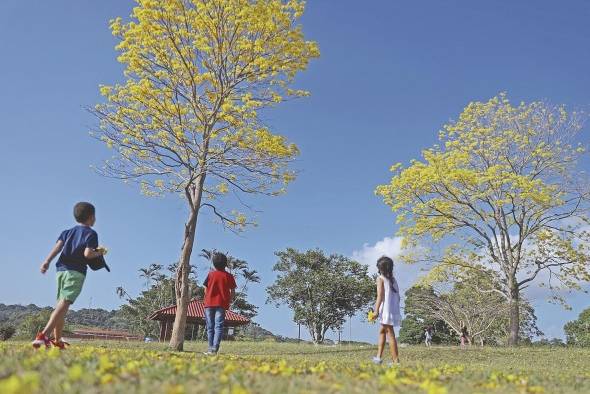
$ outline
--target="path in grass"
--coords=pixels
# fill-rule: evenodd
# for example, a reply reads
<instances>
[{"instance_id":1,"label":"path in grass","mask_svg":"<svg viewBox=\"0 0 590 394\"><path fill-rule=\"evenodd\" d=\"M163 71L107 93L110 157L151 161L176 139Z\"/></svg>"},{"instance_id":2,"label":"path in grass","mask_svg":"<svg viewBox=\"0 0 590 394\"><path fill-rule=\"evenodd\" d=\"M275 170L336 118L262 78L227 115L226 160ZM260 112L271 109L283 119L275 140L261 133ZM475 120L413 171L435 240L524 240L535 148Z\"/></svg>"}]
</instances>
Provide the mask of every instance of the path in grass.
<instances>
[{"instance_id":1,"label":"path in grass","mask_svg":"<svg viewBox=\"0 0 590 394\"><path fill-rule=\"evenodd\" d=\"M223 344L223 354L217 357L204 357L201 352L205 347L202 343L186 344L187 351L182 353L168 351L161 344L117 343L77 343L67 350L33 351L25 342L0 342L0 394L55 393L203 393L280 393L321 392L366 393L381 392L416 393L549 393L590 393L590 351L578 349L524 348L511 349L499 348L470 349L409 347L401 349L402 365L399 369L372 365L369 360L374 353L373 347L347 346L325 347L321 346L259 342L227 342Z\"/></svg>"}]
</instances>

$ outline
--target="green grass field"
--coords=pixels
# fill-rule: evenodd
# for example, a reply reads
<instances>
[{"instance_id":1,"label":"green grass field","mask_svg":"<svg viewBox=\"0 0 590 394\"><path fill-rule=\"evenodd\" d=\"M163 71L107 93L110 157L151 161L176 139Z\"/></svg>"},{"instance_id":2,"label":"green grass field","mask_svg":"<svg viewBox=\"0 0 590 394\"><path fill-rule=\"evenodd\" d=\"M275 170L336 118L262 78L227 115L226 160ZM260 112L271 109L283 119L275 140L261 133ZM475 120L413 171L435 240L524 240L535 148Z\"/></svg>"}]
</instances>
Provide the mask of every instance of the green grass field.
<instances>
[{"instance_id":1,"label":"green grass field","mask_svg":"<svg viewBox=\"0 0 590 394\"><path fill-rule=\"evenodd\" d=\"M367 394L375 392L418 393L590 393L590 350L550 348L474 348L465 350L447 347L407 347L401 349L402 367L372 366L370 359L374 353L374 347L348 346L321 346L273 343L223 342L221 355L208 358L201 354L205 347L204 343L188 343L184 353L169 352L162 344L116 343L83 342L73 344L71 348L62 352L56 349L35 351L23 342L0 342L0 394L57 393L215 393L323 393L335 392Z\"/></svg>"}]
</instances>

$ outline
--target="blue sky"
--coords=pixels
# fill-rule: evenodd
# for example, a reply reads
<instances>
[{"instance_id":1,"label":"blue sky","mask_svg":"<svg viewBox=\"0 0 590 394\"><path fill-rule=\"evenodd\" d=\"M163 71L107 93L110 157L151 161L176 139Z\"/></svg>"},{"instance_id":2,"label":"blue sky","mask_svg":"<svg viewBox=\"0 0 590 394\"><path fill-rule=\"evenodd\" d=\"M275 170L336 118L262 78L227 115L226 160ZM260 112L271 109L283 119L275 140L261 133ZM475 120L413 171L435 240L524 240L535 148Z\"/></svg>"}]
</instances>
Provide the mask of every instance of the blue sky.
<instances>
[{"instance_id":1,"label":"blue sky","mask_svg":"<svg viewBox=\"0 0 590 394\"><path fill-rule=\"evenodd\" d=\"M373 193L375 186L389 180L388 166L418 157L420 150L435 143L438 129L448 120L456 117L470 100L484 100L505 90L513 101L544 99L586 109L590 103L590 1L521 1L517 2L309 0L303 23L306 36L319 42L322 54L296 82L313 93L311 98L285 104L266 115L275 129L298 144L302 153L295 166L302 172L285 197L254 199L260 226L238 237L221 229L209 215L199 222L196 248L218 248L246 260L262 274L263 284L251 289L251 299L261 307L258 321L273 332L296 337L298 333L288 310L265 306L265 286L273 282L274 251L290 246L302 249L317 247L369 261L380 252L396 252L394 217ZM91 272L76 307L116 308L120 303L114 288L122 284L134 295L143 286L136 270L155 262L167 264L178 259L186 211L179 198L150 199L139 194L137 188L100 177L89 168L109 155L108 150L87 135L95 120L83 109L99 101L98 84L120 80L122 67L116 62L115 41L108 29L108 19L129 15L133 2L120 0L35 2L22 0L0 1L0 73L2 80L0 99L0 267L0 303L53 305L55 289L53 277L39 275L38 267L62 229L72 226L71 208L77 200L90 200L97 206L97 229L102 243L110 247L109 261L114 272ZM587 295L572 296L573 312L549 305L541 293L534 295L541 328L550 336L562 336L562 326L590 304ZM374 341L376 328L354 320L352 338ZM416 269L403 267L398 270L402 289L411 285ZM204 271L205 262L196 257L192 260Z\"/></svg>"}]
</instances>

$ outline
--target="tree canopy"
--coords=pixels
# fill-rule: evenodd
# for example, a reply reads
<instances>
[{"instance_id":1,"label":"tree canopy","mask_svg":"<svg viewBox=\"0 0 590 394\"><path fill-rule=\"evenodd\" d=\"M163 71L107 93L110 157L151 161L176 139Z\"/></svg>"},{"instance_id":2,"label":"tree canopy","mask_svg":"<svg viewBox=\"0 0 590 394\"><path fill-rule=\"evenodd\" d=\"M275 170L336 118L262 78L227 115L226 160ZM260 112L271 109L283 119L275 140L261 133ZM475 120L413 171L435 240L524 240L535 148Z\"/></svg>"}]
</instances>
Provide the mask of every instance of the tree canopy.
<instances>
[{"instance_id":1,"label":"tree canopy","mask_svg":"<svg viewBox=\"0 0 590 394\"><path fill-rule=\"evenodd\" d=\"M438 266L419 282L416 290L411 293L412 297L406 300L406 308L420 315L436 321L443 320L457 339L461 335L462 326L466 327L470 336L477 344L505 344L508 336L509 318L509 303L499 290L500 286L492 272L484 272L449 264ZM520 304L521 315L519 333L520 337L530 341L534 337L542 334L536 325L536 318L534 310L524 297L520 297Z\"/></svg>"},{"instance_id":2,"label":"tree canopy","mask_svg":"<svg viewBox=\"0 0 590 394\"><path fill-rule=\"evenodd\" d=\"M566 335L567 344L570 345L590 347L590 307L581 312L577 319L569 322L564 326L564 330Z\"/></svg>"},{"instance_id":3,"label":"tree canopy","mask_svg":"<svg viewBox=\"0 0 590 394\"><path fill-rule=\"evenodd\" d=\"M577 166L586 149L579 142L584 118L583 114L543 102L535 102L512 105L504 93L485 102L471 102L456 120L446 124L440 134L440 143L423 151L421 160L413 160L407 168L398 163L391 168L394 174L389 184L379 186L376 191L398 216L399 235L403 236L408 260L413 261L422 258L436 262L444 261L484 272L490 270L497 275L501 295L508 300L510 307L510 344L517 344L519 327L519 297L522 290L534 283L548 286L558 299L558 289L580 289L580 281L590 280L590 237L585 227L588 223L588 198L590 191L585 174Z\"/></svg>"},{"instance_id":4,"label":"tree canopy","mask_svg":"<svg viewBox=\"0 0 590 394\"><path fill-rule=\"evenodd\" d=\"M367 307L373 299L376 289L374 280L369 276L368 267L341 255L334 254L328 256L319 249L302 252L290 248L275 253L280 260L273 266L273 271L277 272L278 276L273 285L269 286L267 290L268 296L267 302L277 305L286 304L293 312L293 321L304 325L308 330L314 342L319 343L323 342L327 331L340 329L345 321L346 317L350 317L363 308Z\"/></svg>"},{"instance_id":5,"label":"tree canopy","mask_svg":"<svg viewBox=\"0 0 590 394\"><path fill-rule=\"evenodd\" d=\"M399 342L409 344L420 344L424 342L425 336L425 329L429 326L432 330L432 342L436 344L456 344L456 335L442 319L436 317L424 310L421 304L421 298L426 297L423 293L428 292L433 293L432 288L421 286L412 286L405 292L404 299L404 315L399 332Z\"/></svg>"},{"instance_id":6,"label":"tree canopy","mask_svg":"<svg viewBox=\"0 0 590 394\"><path fill-rule=\"evenodd\" d=\"M237 208L249 208L240 196L258 194L273 196L282 194L295 175L289 164L298 153L298 148L281 135L273 133L261 116L263 110L277 105L289 98L307 96L308 92L291 88L296 74L306 69L310 60L319 56L317 43L305 40L299 21L304 9L302 0L173 0L167 1L139 0L128 22L116 17L110 24L113 35L118 38L119 61L125 66L125 82L99 87L105 101L92 110L100 121L96 135L116 153L100 170L105 176L139 182L144 193L150 195L174 193L186 199L189 210L175 285L178 310L170 344L175 350L182 350L189 293L189 267L200 209L207 208L226 226L239 231L253 222ZM220 204L222 200L233 205L231 209Z\"/></svg>"}]
</instances>

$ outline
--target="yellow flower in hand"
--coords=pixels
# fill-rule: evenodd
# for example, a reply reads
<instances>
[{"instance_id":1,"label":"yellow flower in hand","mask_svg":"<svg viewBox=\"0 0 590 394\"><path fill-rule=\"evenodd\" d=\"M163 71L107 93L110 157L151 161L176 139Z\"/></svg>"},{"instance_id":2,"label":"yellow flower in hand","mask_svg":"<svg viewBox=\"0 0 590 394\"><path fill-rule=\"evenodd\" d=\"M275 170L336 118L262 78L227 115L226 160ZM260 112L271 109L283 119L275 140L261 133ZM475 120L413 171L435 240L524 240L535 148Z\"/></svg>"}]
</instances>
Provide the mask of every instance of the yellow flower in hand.
<instances>
[{"instance_id":1,"label":"yellow flower in hand","mask_svg":"<svg viewBox=\"0 0 590 394\"><path fill-rule=\"evenodd\" d=\"M371 307L368 312L367 318L370 323L374 323L377 319L378 315Z\"/></svg>"}]
</instances>

